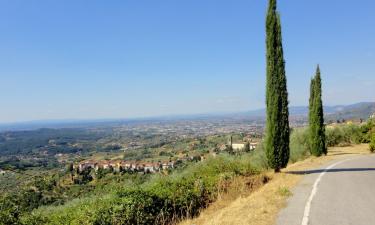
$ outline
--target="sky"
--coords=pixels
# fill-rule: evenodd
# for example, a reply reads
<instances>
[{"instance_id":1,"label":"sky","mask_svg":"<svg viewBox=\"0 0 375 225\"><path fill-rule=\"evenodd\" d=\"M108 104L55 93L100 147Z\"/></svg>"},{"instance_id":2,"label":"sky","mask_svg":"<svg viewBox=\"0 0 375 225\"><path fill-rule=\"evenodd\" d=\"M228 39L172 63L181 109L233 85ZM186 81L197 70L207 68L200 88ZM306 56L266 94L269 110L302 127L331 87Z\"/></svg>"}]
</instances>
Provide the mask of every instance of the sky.
<instances>
[{"instance_id":1,"label":"sky","mask_svg":"<svg viewBox=\"0 0 375 225\"><path fill-rule=\"evenodd\" d=\"M62 1L40 0L0 0L0 123L53 119L134 118L167 115L245 111L265 107L265 17L267 0L123 0L101 1L66 0ZM279 0L278 6L281 16L290 105L308 105L309 83L318 62L321 68L323 83L323 100L325 105L349 104L358 102L375 100L375 2L371 0L307 0L303 1L289 0Z\"/></svg>"}]
</instances>

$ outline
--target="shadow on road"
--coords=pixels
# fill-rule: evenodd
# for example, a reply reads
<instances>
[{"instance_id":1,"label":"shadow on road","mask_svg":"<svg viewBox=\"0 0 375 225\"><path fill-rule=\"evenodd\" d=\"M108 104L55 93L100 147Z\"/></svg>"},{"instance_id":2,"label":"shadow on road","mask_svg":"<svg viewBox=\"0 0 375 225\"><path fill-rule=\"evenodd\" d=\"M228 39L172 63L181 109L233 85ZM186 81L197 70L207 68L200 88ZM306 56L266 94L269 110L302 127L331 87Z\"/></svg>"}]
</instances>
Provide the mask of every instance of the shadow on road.
<instances>
[{"instance_id":1,"label":"shadow on road","mask_svg":"<svg viewBox=\"0 0 375 225\"><path fill-rule=\"evenodd\" d=\"M290 171L284 172L288 174L303 175L312 174L326 172L330 173L331 172L353 172L370 171L375 171L375 168L337 168L335 169L327 169L329 170L321 169L312 170L298 171Z\"/></svg>"},{"instance_id":2,"label":"shadow on road","mask_svg":"<svg viewBox=\"0 0 375 225\"><path fill-rule=\"evenodd\" d=\"M359 153L351 153L340 152L336 153L330 154L330 156L345 155L356 155Z\"/></svg>"}]
</instances>

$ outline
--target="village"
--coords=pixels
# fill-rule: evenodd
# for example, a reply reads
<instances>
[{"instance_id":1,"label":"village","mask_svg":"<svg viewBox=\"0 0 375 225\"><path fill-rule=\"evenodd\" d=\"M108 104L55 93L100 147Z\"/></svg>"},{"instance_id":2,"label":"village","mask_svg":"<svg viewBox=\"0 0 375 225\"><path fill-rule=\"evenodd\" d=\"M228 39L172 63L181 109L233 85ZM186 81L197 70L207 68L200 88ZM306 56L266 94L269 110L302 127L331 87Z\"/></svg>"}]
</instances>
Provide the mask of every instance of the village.
<instances>
[{"instance_id":1,"label":"village","mask_svg":"<svg viewBox=\"0 0 375 225\"><path fill-rule=\"evenodd\" d=\"M209 153L205 154L198 154L191 156L186 155L175 160L170 159L169 161L150 162L140 161L114 160L92 160L92 159L83 161L72 167L78 172L81 173L88 170L92 170L97 171L101 169L116 172L126 172L133 173L135 172L147 174L148 173L155 173L167 170L171 170L175 168L180 164L184 162L197 162L205 160L206 158L210 156L214 157L218 154L224 152L228 152L231 154L239 154L243 152L247 152L255 150L258 144L257 142L250 142L234 143L232 137L230 137L227 144L223 144L217 149Z\"/></svg>"},{"instance_id":2,"label":"village","mask_svg":"<svg viewBox=\"0 0 375 225\"><path fill-rule=\"evenodd\" d=\"M88 160L80 163L74 167L80 173L86 170L92 170L97 171L101 169L106 170L117 172L131 172L150 173L154 173L159 172L163 170L173 169L178 161L160 162L153 163L151 162L138 162L134 161L114 160L102 160L100 161Z\"/></svg>"}]
</instances>

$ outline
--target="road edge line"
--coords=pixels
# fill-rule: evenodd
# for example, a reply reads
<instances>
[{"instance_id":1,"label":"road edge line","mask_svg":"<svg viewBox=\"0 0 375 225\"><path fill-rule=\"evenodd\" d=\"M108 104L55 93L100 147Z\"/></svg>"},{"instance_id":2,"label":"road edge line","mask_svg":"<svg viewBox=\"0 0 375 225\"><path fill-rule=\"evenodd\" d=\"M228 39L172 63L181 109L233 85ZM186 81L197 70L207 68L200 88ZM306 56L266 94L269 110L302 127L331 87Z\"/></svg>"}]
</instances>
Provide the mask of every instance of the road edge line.
<instances>
[{"instance_id":1,"label":"road edge line","mask_svg":"<svg viewBox=\"0 0 375 225\"><path fill-rule=\"evenodd\" d=\"M309 221L309 217L311 206L312 201L316 194L318 190L318 186L322 178L327 172L330 168L331 169L336 166L347 161L351 160L353 159L347 159L335 163L331 165L324 169L324 172L321 173L315 181L311 192L307 202L306 201L305 207L304 214L301 225L308 225Z\"/></svg>"}]
</instances>

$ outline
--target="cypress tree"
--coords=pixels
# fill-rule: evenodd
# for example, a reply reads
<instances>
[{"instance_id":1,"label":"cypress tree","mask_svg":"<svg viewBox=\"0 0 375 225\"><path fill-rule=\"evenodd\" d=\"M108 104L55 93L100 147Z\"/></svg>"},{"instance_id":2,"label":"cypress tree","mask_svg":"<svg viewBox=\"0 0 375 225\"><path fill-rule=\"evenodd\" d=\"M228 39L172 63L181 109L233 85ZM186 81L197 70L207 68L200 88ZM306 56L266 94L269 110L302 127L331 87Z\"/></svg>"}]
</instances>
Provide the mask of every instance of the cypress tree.
<instances>
[{"instance_id":1,"label":"cypress tree","mask_svg":"<svg viewBox=\"0 0 375 225\"><path fill-rule=\"evenodd\" d=\"M309 107L309 116L308 114L309 122L310 126L312 123L312 116L314 101L314 78L315 80L314 76L311 80L310 86L310 90Z\"/></svg>"},{"instance_id":2,"label":"cypress tree","mask_svg":"<svg viewBox=\"0 0 375 225\"><path fill-rule=\"evenodd\" d=\"M315 81L315 76L311 79L310 88L309 109L308 119L309 121L309 149L311 154L314 155L312 143L314 142L315 138L315 134L314 130L316 130L315 125L317 124L313 121L315 121L315 114L314 103Z\"/></svg>"},{"instance_id":3,"label":"cypress tree","mask_svg":"<svg viewBox=\"0 0 375 225\"><path fill-rule=\"evenodd\" d=\"M310 89L309 119L310 139L310 151L312 155L316 156L320 156L323 154L327 154L326 139L325 135L324 116L322 100L321 76L319 65L318 64L315 77L312 79Z\"/></svg>"},{"instance_id":4,"label":"cypress tree","mask_svg":"<svg viewBox=\"0 0 375 225\"><path fill-rule=\"evenodd\" d=\"M276 0L270 0L268 10L266 21L266 32L267 36L266 41L267 51L266 55L267 59L266 96L266 105L267 109L265 147L269 166L275 170L275 172L279 172L281 168L285 168L289 159L289 122L288 99L287 84L285 72L285 64L283 52L280 16L277 10Z\"/></svg>"}]
</instances>

